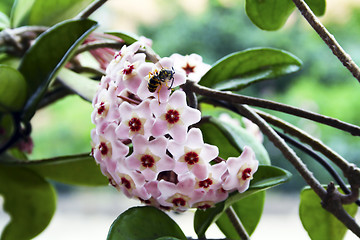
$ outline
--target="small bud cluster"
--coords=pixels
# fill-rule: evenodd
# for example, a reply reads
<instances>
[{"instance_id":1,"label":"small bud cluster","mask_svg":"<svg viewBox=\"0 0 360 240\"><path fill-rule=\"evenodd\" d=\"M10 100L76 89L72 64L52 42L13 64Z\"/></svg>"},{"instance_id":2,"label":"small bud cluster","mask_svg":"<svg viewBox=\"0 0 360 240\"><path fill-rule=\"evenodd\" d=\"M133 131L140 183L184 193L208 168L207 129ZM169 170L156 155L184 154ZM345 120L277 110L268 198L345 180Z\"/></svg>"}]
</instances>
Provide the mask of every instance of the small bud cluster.
<instances>
[{"instance_id":1,"label":"small bud cluster","mask_svg":"<svg viewBox=\"0 0 360 240\"><path fill-rule=\"evenodd\" d=\"M181 58L178 54L173 58L163 58L156 64L145 62L145 53L137 53L142 44L137 42L129 46L125 46L117 53L106 69L106 74L101 81L96 95L93 102L92 122L97 126L92 131L92 153L103 174L109 178L110 184L130 197L137 198L147 204L168 210L184 211L190 207L205 209L214 206L214 204L227 198L229 192L236 190L242 192L246 190L252 177L258 166L253 149L246 147L240 157L233 158L211 165L218 156L219 152L217 147L204 143L201 130L190 126L200 121L201 112L187 105L185 93L180 89L172 90L184 83L186 79L197 67L200 72L209 65L202 63L201 57L197 55ZM197 61L182 63L190 59Z\"/></svg>"}]
</instances>

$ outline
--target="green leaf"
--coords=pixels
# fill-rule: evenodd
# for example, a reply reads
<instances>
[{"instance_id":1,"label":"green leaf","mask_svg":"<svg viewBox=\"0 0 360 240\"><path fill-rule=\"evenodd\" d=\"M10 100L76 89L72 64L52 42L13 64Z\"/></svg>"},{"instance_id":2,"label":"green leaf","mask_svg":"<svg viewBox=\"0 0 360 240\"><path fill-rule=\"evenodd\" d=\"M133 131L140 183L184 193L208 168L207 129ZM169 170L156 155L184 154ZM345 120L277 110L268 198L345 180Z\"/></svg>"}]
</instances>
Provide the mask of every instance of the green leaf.
<instances>
[{"instance_id":1,"label":"green leaf","mask_svg":"<svg viewBox=\"0 0 360 240\"><path fill-rule=\"evenodd\" d=\"M90 4L94 0L54 0L50 1L46 0L16 0L15 4L12 11L11 22L13 27L17 27L27 25L32 25L51 26L57 23L74 17L83 10L86 6Z\"/></svg>"},{"instance_id":2,"label":"green leaf","mask_svg":"<svg viewBox=\"0 0 360 240\"><path fill-rule=\"evenodd\" d=\"M309 6L315 15L320 16L324 15L325 14L326 6L326 0L305 0L306 2Z\"/></svg>"},{"instance_id":3,"label":"green leaf","mask_svg":"<svg viewBox=\"0 0 360 240\"><path fill-rule=\"evenodd\" d=\"M285 51L271 48L256 48L234 53L224 57L214 64L212 68L203 76L199 83L201 85L209 87L217 86L218 89L229 90L238 90L244 88L253 83L266 79L273 78L298 71L302 63L299 59L290 53Z\"/></svg>"},{"instance_id":4,"label":"green leaf","mask_svg":"<svg viewBox=\"0 0 360 240\"><path fill-rule=\"evenodd\" d=\"M30 120L34 113L39 102L45 93L50 82L56 75L57 73L72 55L77 46L94 30L97 25L97 23L91 20L86 19L84 20L72 20L63 22L58 24L39 36L37 40L25 55L20 65L19 69L28 83L28 92L29 98L25 106L23 120Z\"/></svg>"},{"instance_id":5,"label":"green leaf","mask_svg":"<svg viewBox=\"0 0 360 240\"><path fill-rule=\"evenodd\" d=\"M15 0L14 4L11 11L10 20L11 25L13 28L21 26L27 24L28 20L29 13L33 5L36 0Z\"/></svg>"},{"instance_id":6,"label":"green leaf","mask_svg":"<svg viewBox=\"0 0 360 240\"><path fill-rule=\"evenodd\" d=\"M1 240L8 240L31 239L43 231L49 223L55 211L56 201L55 192L51 184L50 184L41 177L30 170L19 167L12 167L0 165L0 193L4 198L4 210L10 215L11 220L2 233Z\"/></svg>"},{"instance_id":7,"label":"green leaf","mask_svg":"<svg viewBox=\"0 0 360 240\"><path fill-rule=\"evenodd\" d=\"M245 5L246 12L248 16L255 25L261 29L266 30L277 30L281 28L286 22L288 18L293 11L295 6L291 0L246 0ZM325 13L326 1L324 0L305 0L314 13L319 16L323 15Z\"/></svg>"},{"instance_id":8,"label":"green leaf","mask_svg":"<svg viewBox=\"0 0 360 240\"><path fill-rule=\"evenodd\" d=\"M232 206L236 214L239 218L247 232L250 236L253 233L256 227L260 220L262 214L265 201L265 191L262 191L251 195L236 202ZM236 230L232 224L226 213L223 213L220 217L216 222L216 223L220 230L224 233L227 238L232 239L241 239Z\"/></svg>"},{"instance_id":9,"label":"green leaf","mask_svg":"<svg viewBox=\"0 0 360 240\"><path fill-rule=\"evenodd\" d=\"M216 204L215 207L204 210L197 210L195 214L194 221L194 227L195 231L199 238L204 237L206 231L210 225L219 219L219 218L226 209L233 204L242 199L256 193L278 185L285 182L289 179L291 175L288 171L272 166L263 165L259 165L258 169L250 183L249 189L243 193L239 193L236 191L230 194L228 198L224 201Z\"/></svg>"},{"instance_id":10,"label":"green leaf","mask_svg":"<svg viewBox=\"0 0 360 240\"><path fill-rule=\"evenodd\" d=\"M120 38L126 43L124 44L130 45L139 40L139 37L132 33L122 32L106 32L106 34L109 34Z\"/></svg>"},{"instance_id":11,"label":"green leaf","mask_svg":"<svg viewBox=\"0 0 360 240\"><path fill-rule=\"evenodd\" d=\"M300 198L299 214L303 226L312 240L320 240L324 239L331 240L342 240L347 230L347 229L337 218L327 211L323 209L320 203L321 201L320 199L313 190L309 188L306 188L301 191ZM358 207L355 203L348 205L344 205L344 209L353 217L354 217L357 211Z\"/></svg>"},{"instance_id":12,"label":"green leaf","mask_svg":"<svg viewBox=\"0 0 360 240\"><path fill-rule=\"evenodd\" d=\"M9 66L5 65L0 65L0 86L1 84L0 93L0 111L6 110L11 112L15 111L19 111L23 106L25 102L27 92L27 87L26 82L24 78L20 72L13 68Z\"/></svg>"},{"instance_id":13,"label":"green leaf","mask_svg":"<svg viewBox=\"0 0 360 240\"><path fill-rule=\"evenodd\" d=\"M90 102L92 102L93 99L96 93L97 89L99 85L99 81L95 81L89 78L65 68L63 68L59 73L58 77L61 82L66 86L84 99Z\"/></svg>"},{"instance_id":14,"label":"green leaf","mask_svg":"<svg viewBox=\"0 0 360 240\"><path fill-rule=\"evenodd\" d=\"M4 13L5 15L10 16L11 11L14 1L15 0L1 0L0 3L0 12Z\"/></svg>"},{"instance_id":15,"label":"green leaf","mask_svg":"<svg viewBox=\"0 0 360 240\"><path fill-rule=\"evenodd\" d=\"M10 26L10 20L6 14L2 12L0 12L0 30L4 29L5 28L9 28Z\"/></svg>"},{"instance_id":16,"label":"green leaf","mask_svg":"<svg viewBox=\"0 0 360 240\"><path fill-rule=\"evenodd\" d=\"M10 114L0 114L0 129L4 130L3 131L1 135L0 133L0 145L1 147L5 145L10 139L13 135L15 131L15 121L13 115L9 113ZM0 154L0 161L1 163L4 159Z\"/></svg>"},{"instance_id":17,"label":"green leaf","mask_svg":"<svg viewBox=\"0 0 360 240\"><path fill-rule=\"evenodd\" d=\"M163 237L172 237L185 240L187 239L183 232L182 232L180 228L167 214L162 211L158 209L153 207L146 206L144 207L134 207L129 209L120 215L112 224L108 233L107 240L132 240L155 239Z\"/></svg>"},{"instance_id":18,"label":"green leaf","mask_svg":"<svg viewBox=\"0 0 360 240\"><path fill-rule=\"evenodd\" d=\"M35 161L35 160L22 163L22 165L32 170L42 176L53 180L67 184L90 186L95 186L108 185L108 179L102 174L93 157L89 156L89 154L85 154L83 155L78 155L42 160Z\"/></svg>"},{"instance_id":19,"label":"green leaf","mask_svg":"<svg viewBox=\"0 0 360 240\"><path fill-rule=\"evenodd\" d=\"M46 0L35 0L34 4L29 14L29 25L37 25L50 26L61 21L75 17L79 13L94 0L50 0L52 1Z\"/></svg>"},{"instance_id":20,"label":"green leaf","mask_svg":"<svg viewBox=\"0 0 360 240\"><path fill-rule=\"evenodd\" d=\"M210 117L208 122L201 125L200 128L203 133L205 142L215 145L219 147L220 155L222 158L235 157L239 156L246 145L251 147L254 151L257 159L261 164L268 165L270 164L270 159L268 154L266 150L262 144L258 140L242 127L233 125L232 124L224 123L220 120L214 117Z\"/></svg>"},{"instance_id":21,"label":"green leaf","mask_svg":"<svg viewBox=\"0 0 360 240\"><path fill-rule=\"evenodd\" d=\"M292 12L294 10L295 6L291 0L246 0L245 6L246 12L251 21L259 28L265 30L277 30L283 26Z\"/></svg>"}]
</instances>

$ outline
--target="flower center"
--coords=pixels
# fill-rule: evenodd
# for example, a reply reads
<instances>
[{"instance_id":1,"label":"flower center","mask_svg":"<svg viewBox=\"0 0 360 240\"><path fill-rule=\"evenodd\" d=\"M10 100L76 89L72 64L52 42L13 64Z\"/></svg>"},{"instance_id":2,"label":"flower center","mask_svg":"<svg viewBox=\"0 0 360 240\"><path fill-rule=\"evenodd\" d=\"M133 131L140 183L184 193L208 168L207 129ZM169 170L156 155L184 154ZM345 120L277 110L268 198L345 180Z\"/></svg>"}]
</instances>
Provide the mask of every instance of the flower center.
<instances>
[{"instance_id":1,"label":"flower center","mask_svg":"<svg viewBox=\"0 0 360 240\"><path fill-rule=\"evenodd\" d=\"M172 201L173 204L178 207L181 206L185 206L186 204L186 200L182 198L178 197L180 198L174 198Z\"/></svg>"},{"instance_id":2,"label":"flower center","mask_svg":"<svg viewBox=\"0 0 360 240\"><path fill-rule=\"evenodd\" d=\"M212 207L210 206L212 205L205 203L203 205L199 205L197 208L201 210L205 210Z\"/></svg>"},{"instance_id":3,"label":"flower center","mask_svg":"<svg viewBox=\"0 0 360 240\"><path fill-rule=\"evenodd\" d=\"M127 75L131 74L134 69L134 65L128 65L128 68L123 69L123 74Z\"/></svg>"},{"instance_id":4,"label":"flower center","mask_svg":"<svg viewBox=\"0 0 360 240\"><path fill-rule=\"evenodd\" d=\"M244 180L245 180L251 177L251 168L246 168L242 173L242 177L240 177Z\"/></svg>"},{"instance_id":5,"label":"flower center","mask_svg":"<svg viewBox=\"0 0 360 240\"><path fill-rule=\"evenodd\" d=\"M129 126L131 131L136 132L140 130L142 125L140 119L136 118L133 118L129 121L128 126Z\"/></svg>"},{"instance_id":6,"label":"flower center","mask_svg":"<svg viewBox=\"0 0 360 240\"><path fill-rule=\"evenodd\" d=\"M124 177L121 177L121 183L125 188L130 189L131 189L131 184L129 180Z\"/></svg>"},{"instance_id":7,"label":"flower center","mask_svg":"<svg viewBox=\"0 0 360 240\"><path fill-rule=\"evenodd\" d=\"M178 111L176 110L171 109L169 110L168 110L165 116L165 119L169 122L167 123L174 124L179 121L180 117L180 115Z\"/></svg>"},{"instance_id":8,"label":"flower center","mask_svg":"<svg viewBox=\"0 0 360 240\"><path fill-rule=\"evenodd\" d=\"M194 164L199 162L199 157L197 153L195 152L189 152L185 154L185 159L184 157L185 162L188 162L186 163L190 165L194 165Z\"/></svg>"},{"instance_id":9,"label":"flower center","mask_svg":"<svg viewBox=\"0 0 360 240\"><path fill-rule=\"evenodd\" d=\"M105 142L101 142L99 146L99 149L102 155L107 155L109 150L108 147Z\"/></svg>"},{"instance_id":10,"label":"flower center","mask_svg":"<svg viewBox=\"0 0 360 240\"><path fill-rule=\"evenodd\" d=\"M105 103L103 102L101 102L99 107L98 110L98 114L100 115L106 110L105 105Z\"/></svg>"},{"instance_id":11,"label":"flower center","mask_svg":"<svg viewBox=\"0 0 360 240\"><path fill-rule=\"evenodd\" d=\"M188 63L187 62L186 66L181 67L185 70L185 71L188 76L189 74L194 72L194 70L195 66L188 65L190 64Z\"/></svg>"},{"instance_id":12,"label":"flower center","mask_svg":"<svg viewBox=\"0 0 360 240\"><path fill-rule=\"evenodd\" d=\"M155 161L153 157L151 155L145 154L147 155L143 155L140 160L141 160L141 162L144 168L145 167L150 168L154 166Z\"/></svg>"},{"instance_id":13,"label":"flower center","mask_svg":"<svg viewBox=\"0 0 360 240\"><path fill-rule=\"evenodd\" d=\"M210 187L211 184L212 186L213 182L210 178L208 178L204 180L199 182L199 187L206 188Z\"/></svg>"}]
</instances>

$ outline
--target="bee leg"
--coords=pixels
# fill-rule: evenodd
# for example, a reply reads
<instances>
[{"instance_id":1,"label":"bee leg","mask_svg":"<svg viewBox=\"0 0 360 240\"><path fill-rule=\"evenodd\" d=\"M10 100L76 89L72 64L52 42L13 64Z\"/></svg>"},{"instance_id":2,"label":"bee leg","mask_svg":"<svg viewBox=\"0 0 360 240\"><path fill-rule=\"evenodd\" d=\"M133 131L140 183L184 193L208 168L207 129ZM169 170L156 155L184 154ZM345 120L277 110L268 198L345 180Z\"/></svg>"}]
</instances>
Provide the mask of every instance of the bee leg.
<instances>
[{"instance_id":1,"label":"bee leg","mask_svg":"<svg viewBox=\"0 0 360 240\"><path fill-rule=\"evenodd\" d=\"M160 106L160 91L162 87L162 84L160 84L158 92L158 100Z\"/></svg>"},{"instance_id":2,"label":"bee leg","mask_svg":"<svg viewBox=\"0 0 360 240\"><path fill-rule=\"evenodd\" d=\"M171 80L171 83L169 88L168 89L168 90L172 89L172 88L174 81L174 77L173 77L169 80Z\"/></svg>"}]
</instances>

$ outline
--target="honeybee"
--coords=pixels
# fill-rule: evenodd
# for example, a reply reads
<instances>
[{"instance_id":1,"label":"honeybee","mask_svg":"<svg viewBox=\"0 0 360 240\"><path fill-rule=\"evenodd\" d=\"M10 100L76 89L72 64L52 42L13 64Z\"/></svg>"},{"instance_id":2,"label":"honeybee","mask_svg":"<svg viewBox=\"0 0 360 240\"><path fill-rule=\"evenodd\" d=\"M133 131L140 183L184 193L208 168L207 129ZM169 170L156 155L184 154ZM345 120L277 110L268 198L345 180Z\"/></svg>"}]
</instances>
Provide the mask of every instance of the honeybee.
<instances>
[{"instance_id":1,"label":"honeybee","mask_svg":"<svg viewBox=\"0 0 360 240\"><path fill-rule=\"evenodd\" d=\"M167 84L170 80L171 82L171 84L168 89L170 90L172 87L174 80L174 75L175 73L174 68L170 69L167 69L163 68L159 71L156 70L154 74L150 77L151 72L150 74L149 72L148 90L151 92L155 92L158 87L159 86L160 86L159 93L163 83L165 83L166 86L168 86Z\"/></svg>"}]
</instances>

